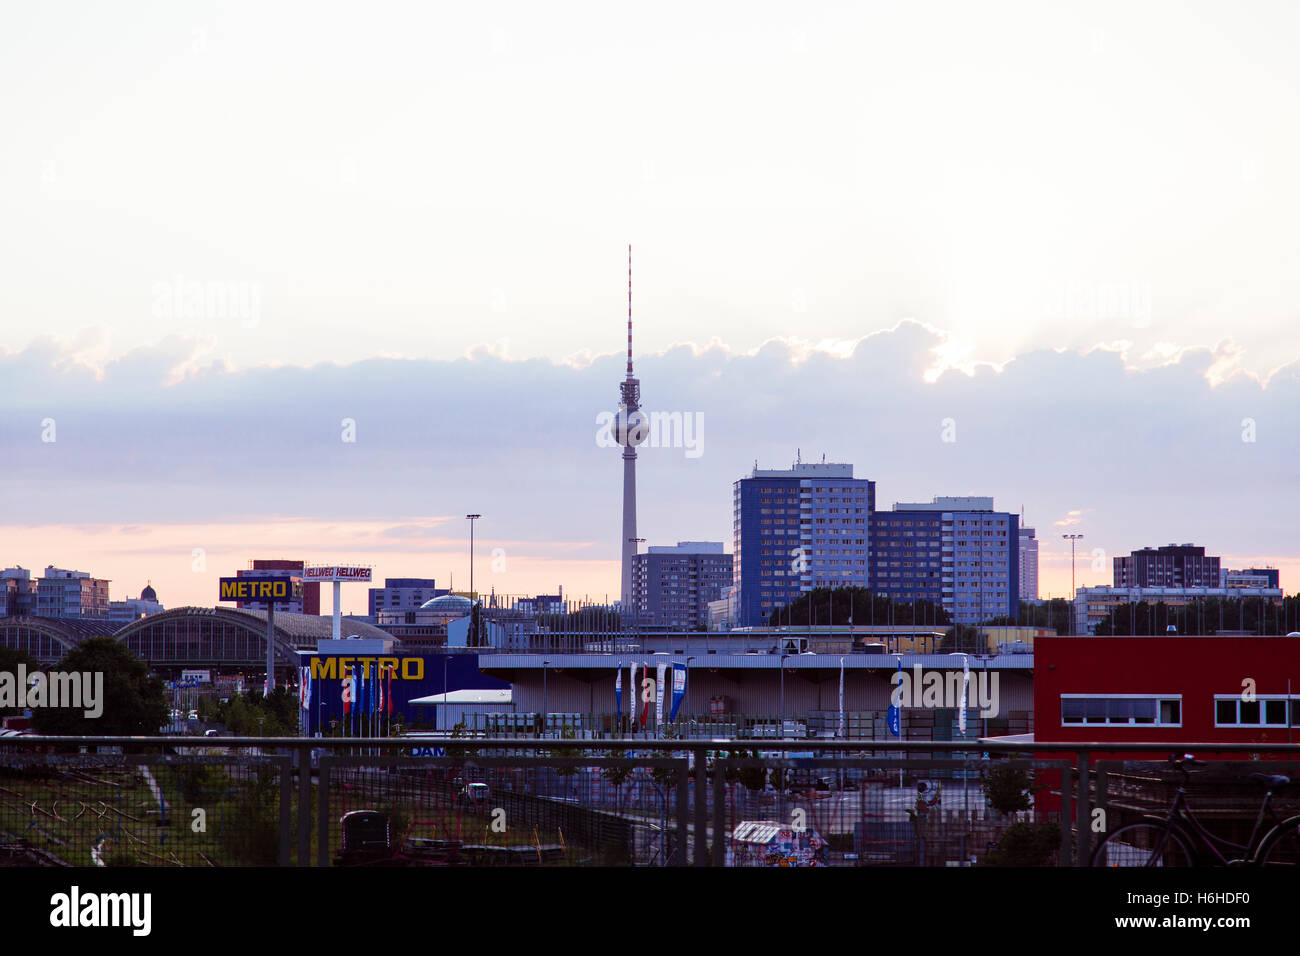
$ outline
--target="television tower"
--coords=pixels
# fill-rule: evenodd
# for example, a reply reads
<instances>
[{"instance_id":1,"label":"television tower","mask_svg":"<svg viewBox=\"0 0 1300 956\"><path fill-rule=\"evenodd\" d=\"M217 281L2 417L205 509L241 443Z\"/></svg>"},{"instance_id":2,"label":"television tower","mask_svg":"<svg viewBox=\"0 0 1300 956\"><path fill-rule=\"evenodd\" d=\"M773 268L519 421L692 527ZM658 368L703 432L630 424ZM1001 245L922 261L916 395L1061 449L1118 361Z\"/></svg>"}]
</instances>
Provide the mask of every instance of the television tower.
<instances>
[{"instance_id":1,"label":"television tower","mask_svg":"<svg viewBox=\"0 0 1300 956\"><path fill-rule=\"evenodd\" d=\"M623 496L621 590L622 606L625 613L633 609L633 568L637 547L636 504L636 445L642 443L647 435L643 417L640 413L640 385L633 373L632 350L632 294L631 245L628 248L628 301L626 378L620 385L620 407L617 422L618 439L623 448Z\"/></svg>"}]
</instances>

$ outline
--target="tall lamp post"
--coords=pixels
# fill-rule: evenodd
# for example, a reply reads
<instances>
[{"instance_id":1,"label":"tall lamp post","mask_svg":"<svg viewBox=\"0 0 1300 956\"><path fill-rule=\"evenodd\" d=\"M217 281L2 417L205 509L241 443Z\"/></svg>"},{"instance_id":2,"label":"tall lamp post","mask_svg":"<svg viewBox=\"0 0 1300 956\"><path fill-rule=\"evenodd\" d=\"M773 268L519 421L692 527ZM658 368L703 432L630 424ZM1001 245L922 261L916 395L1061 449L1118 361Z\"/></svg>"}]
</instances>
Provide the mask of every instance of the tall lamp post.
<instances>
[{"instance_id":1,"label":"tall lamp post","mask_svg":"<svg viewBox=\"0 0 1300 956\"><path fill-rule=\"evenodd\" d=\"M1070 540L1071 544L1071 566L1072 578L1070 620L1070 633L1073 634L1074 626L1076 593L1075 580L1075 542L1085 536L1080 533L1074 534L1062 534L1062 538Z\"/></svg>"},{"instance_id":2,"label":"tall lamp post","mask_svg":"<svg viewBox=\"0 0 1300 956\"><path fill-rule=\"evenodd\" d=\"M474 596L474 586L473 582L474 570L474 562L473 558L474 550L474 521L481 518L481 514L468 514L464 517L470 522L470 595Z\"/></svg>"}]
</instances>

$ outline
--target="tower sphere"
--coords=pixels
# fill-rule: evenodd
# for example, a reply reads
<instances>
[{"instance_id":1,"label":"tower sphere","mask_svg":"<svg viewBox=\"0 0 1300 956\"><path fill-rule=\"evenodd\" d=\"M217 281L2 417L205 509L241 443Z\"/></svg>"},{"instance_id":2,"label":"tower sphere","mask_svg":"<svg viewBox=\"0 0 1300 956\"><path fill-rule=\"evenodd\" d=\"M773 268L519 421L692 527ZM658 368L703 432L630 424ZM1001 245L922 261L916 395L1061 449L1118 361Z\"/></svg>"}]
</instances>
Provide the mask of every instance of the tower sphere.
<instances>
[{"instance_id":1,"label":"tower sphere","mask_svg":"<svg viewBox=\"0 0 1300 956\"><path fill-rule=\"evenodd\" d=\"M645 413L639 410L628 413L625 406L620 406L612 425L613 437L618 444L628 446L635 446L644 443L648 436L649 428L649 420Z\"/></svg>"}]
</instances>

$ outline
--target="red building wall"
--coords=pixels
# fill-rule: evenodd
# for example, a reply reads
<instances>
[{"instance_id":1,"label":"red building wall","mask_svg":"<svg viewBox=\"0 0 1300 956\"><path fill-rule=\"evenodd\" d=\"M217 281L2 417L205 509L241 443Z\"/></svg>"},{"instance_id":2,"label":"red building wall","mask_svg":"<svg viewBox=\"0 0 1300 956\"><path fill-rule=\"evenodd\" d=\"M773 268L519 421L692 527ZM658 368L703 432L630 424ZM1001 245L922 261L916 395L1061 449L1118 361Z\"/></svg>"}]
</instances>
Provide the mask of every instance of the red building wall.
<instances>
[{"instance_id":1,"label":"red building wall","mask_svg":"<svg viewBox=\"0 0 1300 956\"><path fill-rule=\"evenodd\" d=\"M1256 695L1287 695L1300 696L1300 639L1280 637L1040 637L1035 641L1034 684L1035 732L1036 740L1136 742L1140 741L1274 743L1300 742L1300 727L1257 727L1215 727L1215 695L1241 695L1245 679L1254 679ZM1061 694L1181 694L1181 727L1098 724L1062 724Z\"/></svg>"}]
</instances>

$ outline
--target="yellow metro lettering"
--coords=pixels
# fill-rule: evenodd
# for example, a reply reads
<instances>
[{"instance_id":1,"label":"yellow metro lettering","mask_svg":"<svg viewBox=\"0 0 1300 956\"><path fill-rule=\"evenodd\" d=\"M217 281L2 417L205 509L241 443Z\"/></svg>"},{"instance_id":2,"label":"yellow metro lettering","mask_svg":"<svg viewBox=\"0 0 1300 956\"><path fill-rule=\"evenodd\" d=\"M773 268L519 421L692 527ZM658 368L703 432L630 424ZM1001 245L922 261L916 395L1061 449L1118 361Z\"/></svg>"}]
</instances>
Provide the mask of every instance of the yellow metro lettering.
<instances>
[{"instance_id":1,"label":"yellow metro lettering","mask_svg":"<svg viewBox=\"0 0 1300 956\"><path fill-rule=\"evenodd\" d=\"M333 679L337 677L337 658L322 659L317 657L312 659L311 670L311 675L313 680L324 679Z\"/></svg>"}]
</instances>

